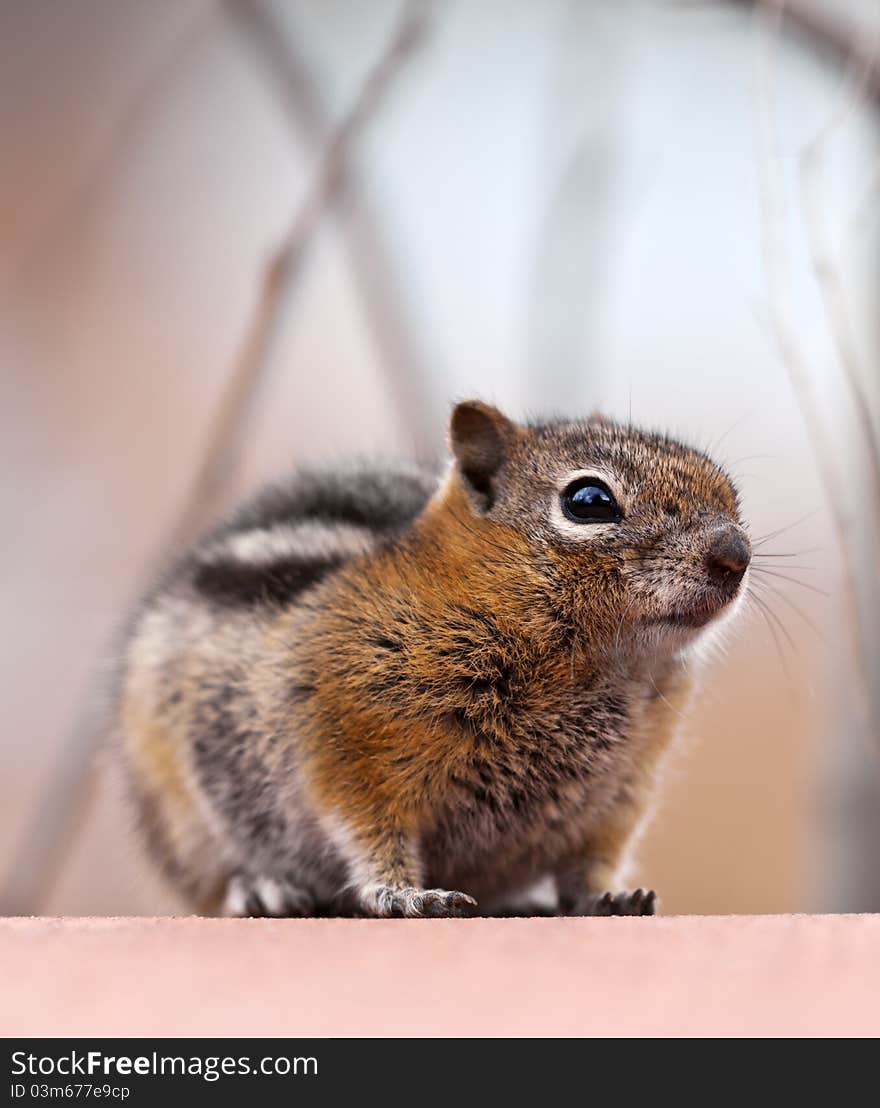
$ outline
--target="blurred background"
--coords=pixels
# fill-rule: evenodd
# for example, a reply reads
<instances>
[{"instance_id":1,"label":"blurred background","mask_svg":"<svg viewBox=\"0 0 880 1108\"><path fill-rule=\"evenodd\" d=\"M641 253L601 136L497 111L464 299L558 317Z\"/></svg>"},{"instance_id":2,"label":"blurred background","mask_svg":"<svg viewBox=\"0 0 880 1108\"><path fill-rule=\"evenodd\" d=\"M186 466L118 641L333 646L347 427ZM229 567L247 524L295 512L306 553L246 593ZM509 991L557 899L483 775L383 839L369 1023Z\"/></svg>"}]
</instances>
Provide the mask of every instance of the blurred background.
<instances>
[{"instance_id":1,"label":"blurred background","mask_svg":"<svg viewBox=\"0 0 880 1108\"><path fill-rule=\"evenodd\" d=\"M641 855L641 880L658 888L668 913L880 910L880 793L877 438L880 277L880 7L875 0L790 0L786 3L559 0L1 0L0 5L0 560L2 763L0 778L0 911L153 915L178 909L141 858L102 747L102 688L121 620L154 566L240 495L295 464L359 451L440 457L449 402L476 394L518 414L605 412L675 433L711 450L738 476L753 533L774 556L722 657L709 667Z\"/></svg>"}]
</instances>

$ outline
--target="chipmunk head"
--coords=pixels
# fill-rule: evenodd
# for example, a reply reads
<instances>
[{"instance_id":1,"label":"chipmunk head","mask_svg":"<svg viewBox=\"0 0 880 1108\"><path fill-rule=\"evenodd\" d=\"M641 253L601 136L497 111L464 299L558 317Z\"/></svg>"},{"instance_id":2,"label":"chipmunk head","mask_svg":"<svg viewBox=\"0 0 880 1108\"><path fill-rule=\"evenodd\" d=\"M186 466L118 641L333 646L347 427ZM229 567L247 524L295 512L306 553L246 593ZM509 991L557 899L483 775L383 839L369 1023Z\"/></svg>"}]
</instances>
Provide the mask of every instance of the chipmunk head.
<instances>
[{"instance_id":1,"label":"chipmunk head","mask_svg":"<svg viewBox=\"0 0 880 1108\"><path fill-rule=\"evenodd\" d=\"M488 540L493 529L503 545L503 525L519 533L560 592L560 599L576 618L619 639L623 627L643 633L622 635L623 642L652 642L659 636L685 641L728 608L741 592L752 551L740 518L737 494L728 476L705 455L664 436L648 433L597 416L581 421L519 425L480 401L457 404L451 416L450 442L455 461L452 477Z\"/></svg>"}]
</instances>

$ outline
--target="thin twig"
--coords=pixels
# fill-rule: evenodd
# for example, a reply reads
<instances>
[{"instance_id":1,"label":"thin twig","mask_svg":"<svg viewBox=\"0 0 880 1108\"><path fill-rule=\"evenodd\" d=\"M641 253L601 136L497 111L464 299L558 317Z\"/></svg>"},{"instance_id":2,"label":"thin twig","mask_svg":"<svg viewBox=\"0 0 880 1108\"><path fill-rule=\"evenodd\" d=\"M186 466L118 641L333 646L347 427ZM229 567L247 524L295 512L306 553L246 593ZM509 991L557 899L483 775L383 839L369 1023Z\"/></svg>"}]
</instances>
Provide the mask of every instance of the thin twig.
<instances>
[{"instance_id":1,"label":"thin twig","mask_svg":"<svg viewBox=\"0 0 880 1108\"><path fill-rule=\"evenodd\" d=\"M868 176L868 181L854 207L846 230L842 250L848 256L854 248L856 243L861 244L870 226L871 220L876 218L880 209L878 202L880 198L880 162L877 162Z\"/></svg>"},{"instance_id":2,"label":"thin twig","mask_svg":"<svg viewBox=\"0 0 880 1108\"><path fill-rule=\"evenodd\" d=\"M391 388L391 397L402 428L417 452L436 445L437 432L425 355L406 309L407 290L397 278L394 252L388 244L380 206L374 199L367 170L356 148L350 146L341 152L337 186L330 209L341 227L340 242L346 254L355 289L363 302L366 319ZM224 8L234 29L251 48L263 76L269 81L297 136L310 148L319 149L333 125L316 80L293 40L262 0L225 0Z\"/></svg>"},{"instance_id":3,"label":"thin twig","mask_svg":"<svg viewBox=\"0 0 880 1108\"><path fill-rule=\"evenodd\" d=\"M819 180L829 144L857 109L866 102L867 85L877 65L877 48L872 53L863 55L850 93L843 98L824 126L802 151L799 167L799 179L805 226L814 270L830 332L857 418L868 456L870 494L867 499L867 508L874 518L875 534L880 532L880 444L864 382L864 375L850 320L845 292L829 246L818 193Z\"/></svg>"},{"instance_id":4,"label":"thin twig","mask_svg":"<svg viewBox=\"0 0 880 1108\"><path fill-rule=\"evenodd\" d=\"M857 691L867 719L877 725L868 664L868 640L856 587L857 561L850 537L851 519L842 506L838 491L841 486L836 448L824 419L791 317L785 212L779 181L771 168L779 164L780 155L770 77L771 64L769 42L778 40L783 0L773 0L765 6L769 9L769 28L758 28L755 62L755 125L765 271L771 324L779 352L819 464L819 476L825 487L826 500L845 564L843 591Z\"/></svg>"},{"instance_id":5,"label":"thin twig","mask_svg":"<svg viewBox=\"0 0 880 1108\"><path fill-rule=\"evenodd\" d=\"M790 2L780 5L777 0L728 0L738 6L754 9L758 14L761 10L778 11L777 25L780 30L792 31L806 42L817 52L832 61L838 69L844 69L851 65L867 74L865 85L865 96L876 104L880 106L880 71L870 63L872 51L866 48L856 30L834 14L834 4L827 4L824 10L813 4Z\"/></svg>"},{"instance_id":6,"label":"thin twig","mask_svg":"<svg viewBox=\"0 0 880 1108\"><path fill-rule=\"evenodd\" d=\"M320 221L344 182L350 148L372 118L392 79L398 76L404 63L413 55L427 31L430 5L424 0L409 0L386 50L366 78L350 110L326 140L312 185L293 223L265 269L257 310L222 404L208 450L195 483L191 504L182 514L180 540L192 538L192 520L199 524L213 513L234 458L240 453L240 440L247 424L247 417L272 361L272 354Z\"/></svg>"},{"instance_id":7,"label":"thin twig","mask_svg":"<svg viewBox=\"0 0 880 1108\"><path fill-rule=\"evenodd\" d=\"M339 185L349 146L358 140L375 115L389 89L421 43L428 28L428 6L421 0L409 0L387 46L366 78L357 97L324 146L311 187L288 232L265 269L256 312L214 420L202 460L188 494L162 550L162 563L169 552L199 532L217 509L229 484L253 402L269 371L274 345L290 305L309 249L326 208ZM88 688L81 710L62 746L61 755L13 860L0 906L0 914L12 915L32 913L46 902L87 813L92 784L94 752L109 739L112 725L105 666L101 666ZM118 645L114 640L108 653L113 656Z\"/></svg>"}]
</instances>

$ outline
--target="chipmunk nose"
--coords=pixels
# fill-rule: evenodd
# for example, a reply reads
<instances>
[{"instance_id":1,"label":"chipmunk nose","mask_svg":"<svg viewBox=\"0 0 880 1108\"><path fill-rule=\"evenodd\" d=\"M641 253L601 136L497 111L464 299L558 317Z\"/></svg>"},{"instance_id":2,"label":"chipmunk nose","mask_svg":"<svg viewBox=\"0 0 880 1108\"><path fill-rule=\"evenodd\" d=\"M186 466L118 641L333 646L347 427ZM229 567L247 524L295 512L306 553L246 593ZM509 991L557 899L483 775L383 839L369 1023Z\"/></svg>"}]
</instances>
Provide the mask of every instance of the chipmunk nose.
<instances>
[{"instance_id":1,"label":"chipmunk nose","mask_svg":"<svg viewBox=\"0 0 880 1108\"><path fill-rule=\"evenodd\" d=\"M706 563L710 578L717 584L731 587L739 584L750 562L751 552L748 541L738 528L731 525L723 527L714 534L706 556Z\"/></svg>"}]
</instances>

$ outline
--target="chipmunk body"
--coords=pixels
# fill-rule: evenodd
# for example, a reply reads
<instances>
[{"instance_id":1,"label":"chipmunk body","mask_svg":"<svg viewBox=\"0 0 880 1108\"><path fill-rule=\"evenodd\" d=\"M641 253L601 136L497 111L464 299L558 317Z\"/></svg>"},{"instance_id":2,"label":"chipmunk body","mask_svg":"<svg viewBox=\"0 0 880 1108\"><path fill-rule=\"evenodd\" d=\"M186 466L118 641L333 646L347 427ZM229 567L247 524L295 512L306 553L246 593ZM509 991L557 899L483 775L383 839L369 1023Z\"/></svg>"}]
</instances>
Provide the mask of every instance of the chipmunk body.
<instances>
[{"instance_id":1,"label":"chipmunk body","mask_svg":"<svg viewBox=\"0 0 880 1108\"><path fill-rule=\"evenodd\" d=\"M692 646L741 591L750 553L731 482L707 457L670 440L600 420L522 427L486 405L471 401L454 409L450 432L454 461L443 479L411 469L301 476L286 490L267 493L197 547L154 591L140 614L126 654L120 698L121 742L143 825L160 864L200 911L279 915L335 911L377 915L455 915L496 906L544 876L554 878L564 913L652 913L654 893L617 891L617 871L655 790L657 770L689 688Z\"/></svg>"}]
</instances>

